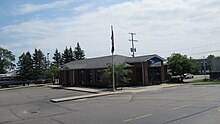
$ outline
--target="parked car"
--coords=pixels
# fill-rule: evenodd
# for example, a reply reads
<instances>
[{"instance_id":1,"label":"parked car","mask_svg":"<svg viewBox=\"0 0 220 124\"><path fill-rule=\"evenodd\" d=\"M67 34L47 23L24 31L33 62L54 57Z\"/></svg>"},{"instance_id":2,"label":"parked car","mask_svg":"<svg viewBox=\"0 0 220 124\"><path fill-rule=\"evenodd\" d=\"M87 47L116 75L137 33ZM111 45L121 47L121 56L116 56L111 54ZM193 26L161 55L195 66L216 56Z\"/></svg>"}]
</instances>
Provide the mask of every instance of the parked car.
<instances>
[{"instance_id":1,"label":"parked car","mask_svg":"<svg viewBox=\"0 0 220 124\"><path fill-rule=\"evenodd\" d=\"M194 78L194 75L189 73L185 73L184 76L185 79L189 79Z\"/></svg>"}]
</instances>

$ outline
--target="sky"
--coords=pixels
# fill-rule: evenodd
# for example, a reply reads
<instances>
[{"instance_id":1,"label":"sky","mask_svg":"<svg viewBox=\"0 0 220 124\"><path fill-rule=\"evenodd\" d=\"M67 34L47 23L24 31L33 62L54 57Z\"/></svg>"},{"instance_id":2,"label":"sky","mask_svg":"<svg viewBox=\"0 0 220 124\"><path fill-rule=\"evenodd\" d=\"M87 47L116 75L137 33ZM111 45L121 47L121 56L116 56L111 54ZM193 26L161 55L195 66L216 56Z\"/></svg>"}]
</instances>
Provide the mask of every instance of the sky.
<instances>
[{"instance_id":1,"label":"sky","mask_svg":"<svg viewBox=\"0 0 220 124\"><path fill-rule=\"evenodd\" d=\"M129 56L133 55L130 51L131 45L129 32L135 32L134 39L138 40L135 44L136 51L135 56L147 55L152 54L157 54L165 58L169 56L173 53L180 53L189 57L198 58L206 57L210 54L220 56L220 0L0 0L0 46L9 50L18 58L23 52L29 51L33 53L35 48L40 49L46 54L49 53L51 59L56 49L57 48L61 53L67 47L69 48L70 46L74 49L78 41L87 58L111 55L111 24L114 28L115 48L115 54Z\"/></svg>"}]
</instances>

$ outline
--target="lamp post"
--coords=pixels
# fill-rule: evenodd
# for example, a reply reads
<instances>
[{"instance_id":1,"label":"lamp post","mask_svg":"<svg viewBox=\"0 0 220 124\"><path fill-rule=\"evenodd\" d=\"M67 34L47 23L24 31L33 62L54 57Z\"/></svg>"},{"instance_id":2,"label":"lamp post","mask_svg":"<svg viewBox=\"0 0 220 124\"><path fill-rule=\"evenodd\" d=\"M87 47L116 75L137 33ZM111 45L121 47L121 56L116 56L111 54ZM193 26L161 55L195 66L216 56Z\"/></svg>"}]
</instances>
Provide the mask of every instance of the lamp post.
<instances>
[{"instance_id":1,"label":"lamp post","mask_svg":"<svg viewBox=\"0 0 220 124\"><path fill-rule=\"evenodd\" d=\"M47 53L47 66L48 68L50 63L49 60L49 53Z\"/></svg>"}]
</instances>

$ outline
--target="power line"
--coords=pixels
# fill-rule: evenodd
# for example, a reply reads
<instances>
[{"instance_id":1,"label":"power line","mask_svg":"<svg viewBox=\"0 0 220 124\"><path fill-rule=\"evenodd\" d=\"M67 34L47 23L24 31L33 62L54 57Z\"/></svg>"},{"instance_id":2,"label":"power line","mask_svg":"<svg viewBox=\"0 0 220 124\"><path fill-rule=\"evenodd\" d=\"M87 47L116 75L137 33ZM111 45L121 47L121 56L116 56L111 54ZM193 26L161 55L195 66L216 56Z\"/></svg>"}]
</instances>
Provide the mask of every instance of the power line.
<instances>
[{"instance_id":1,"label":"power line","mask_svg":"<svg viewBox=\"0 0 220 124\"><path fill-rule=\"evenodd\" d=\"M220 42L215 42L213 43L208 44L197 46L191 47L179 49L174 50L162 51L157 52L160 53L166 53L171 52L182 51L186 50L199 48L204 47L208 47L206 46L213 45L219 43L220 43Z\"/></svg>"},{"instance_id":2,"label":"power line","mask_svg":"<svg viewBox=\"0 0 220 124\"><path fill-rule=\"evenodd\" d=\"M215 50L211 51L201 52L190 54L186 54L189 55L193 55L202 54L209 53L220 52L220 50Z\"/></svg>"}]
</instances>

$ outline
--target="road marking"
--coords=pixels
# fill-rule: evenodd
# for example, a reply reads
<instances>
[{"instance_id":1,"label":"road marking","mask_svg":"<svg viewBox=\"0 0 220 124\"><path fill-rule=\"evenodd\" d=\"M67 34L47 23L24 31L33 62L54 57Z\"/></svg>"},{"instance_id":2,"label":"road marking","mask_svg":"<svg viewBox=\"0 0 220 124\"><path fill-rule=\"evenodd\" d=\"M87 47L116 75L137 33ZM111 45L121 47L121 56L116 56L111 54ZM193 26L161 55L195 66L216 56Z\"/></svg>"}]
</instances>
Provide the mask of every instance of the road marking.
<instances>
[{"instance_id":1,"label":"road marking","mask_svg":"<svg viewBox=\"0 0 220 124\"><path fill-rule=\"evenodd\" d=\"M146 114L146 115L135 117L125 120L122 122L127 122L131 121L136 120L147 117L153 115L151 114Z\"/></svg>"},{"instance_id":2,"label":"road marking","mask_svg":"<svg viewBox=\"0 0 220 124\"><path fill-rule=\"evenodd\" d=\"M187 107L193 105L191 104L187 104L185 105L173 108L174 109L176 109L174 110L182 108Z\"/></svg>"},{"instance_id":3,"label":"road marking","mask_svg":"<svg viewBox=\"0 0 220 124\"><path fill-rule=\"evenodd\" d=\"M77 101L85 101L87 99L77 99L79 100L74 100Z\"/></svg>"}]
</instances>

